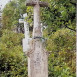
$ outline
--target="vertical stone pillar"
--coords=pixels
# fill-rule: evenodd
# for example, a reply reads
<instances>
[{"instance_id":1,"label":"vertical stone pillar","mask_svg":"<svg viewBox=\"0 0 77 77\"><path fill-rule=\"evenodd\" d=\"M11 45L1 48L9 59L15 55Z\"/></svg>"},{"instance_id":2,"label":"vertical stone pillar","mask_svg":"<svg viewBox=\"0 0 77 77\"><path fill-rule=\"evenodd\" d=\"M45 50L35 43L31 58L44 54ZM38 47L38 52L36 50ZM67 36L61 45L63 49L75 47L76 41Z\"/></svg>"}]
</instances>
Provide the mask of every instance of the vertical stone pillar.
<instances>
[{"instance_id":1,"label":"vertical stone pillar","mask_svg":"<svg viewBox=\"0 0 77 77\"><path fill-rule=\"evenodd\" d=\"M31 48L29 52L27 53L28 57L28 77L48 77L48 56L46 51L44 47L43 39L42 38L42 34L40 22L40 5L42 7L43 6L47 6L47 4L39 1L40 0L35 0L34 2L32 1L27 3L27 6L34 6L34 21L33 34L33 38L31 42L30 41L30 46Z\"/></svg>"},{"instance_id":2,"label":"vertical stone pillar","mask_svg":"<svg viewBox=\"0 0 77 77\"><path fill-rule=\"evenodd\" d=\"M33 39L31 43L32 48L31 46L31 51L28 55L29 59L28 57L28 67L29 65L28 69L29 68L28 72L28 76L31 77L48 77L48 58L47 51L46 53L44 46L43 48L43 43L41 39L37 38L38 39Z\"/></svg>"},{"instance_id":3,"label":"vertical stone pillar","mask_svg":"<svg viewBox=\"0 0 77 77\"><path fill-rule=\"evenodd\" d=\"M34 24L33 33L33 37L42 37L41 27L40 22L40 5L38 4L34 6Z\"/></svg>"}]
</instances>

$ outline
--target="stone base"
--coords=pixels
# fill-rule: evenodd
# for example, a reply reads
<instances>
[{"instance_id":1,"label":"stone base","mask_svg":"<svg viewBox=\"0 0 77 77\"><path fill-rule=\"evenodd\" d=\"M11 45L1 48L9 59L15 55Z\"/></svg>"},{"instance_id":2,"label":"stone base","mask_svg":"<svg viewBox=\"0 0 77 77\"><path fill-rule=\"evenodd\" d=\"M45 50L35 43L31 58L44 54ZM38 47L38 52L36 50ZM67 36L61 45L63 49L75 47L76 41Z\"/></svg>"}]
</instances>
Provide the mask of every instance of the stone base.
<instances>
[{"instance_id":1,"label":"stone base","mask_svg":"<svg viewBox=\"0 0 77 77\"><path fill-rule=\"evenodd\" d=\"M39 39L34 39L32 43L31 44L31 48L32 46L30 53L28 53L28 77L48 77L48 58L47 51L46 53L44 46L43 48L43 44L41 40Z\"/></svg>"}]
</instances>

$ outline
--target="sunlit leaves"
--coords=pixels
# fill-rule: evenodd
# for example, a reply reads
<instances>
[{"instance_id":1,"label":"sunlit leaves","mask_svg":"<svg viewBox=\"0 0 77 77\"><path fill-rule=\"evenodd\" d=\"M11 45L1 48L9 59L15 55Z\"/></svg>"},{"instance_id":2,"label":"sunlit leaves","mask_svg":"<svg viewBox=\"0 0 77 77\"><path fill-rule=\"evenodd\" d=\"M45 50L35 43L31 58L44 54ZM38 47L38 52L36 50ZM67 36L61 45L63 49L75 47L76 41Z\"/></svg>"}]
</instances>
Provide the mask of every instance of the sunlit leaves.
<instances>
[{"instance_id":1,"label":"sunlit leaves","mask_svg":"<svg viewBox=\"0 0 77 77\"><path fill-rule=\"evenodd\" d=\"M59 30L50 36L50 38L48 42L48 47L49 46L52 46L52 51L53 49L55 52L56 48L54 48L56 45L58 51L59 48L59 51L62 50L61 48L65 49L63 48L65 48L69 50L74 50L75 48L75 41L76 43L75 37L75 33L71 31L68 29L61 29L63 30ZM50 43L50 41L52 45L49 45ZM54 47L53 48L53 46L54 46ZM50 48L51 48L51 47L50 47Z\"/></svg>"},{"instance_id":2,"label":"sunlit leaves","mask_svg":"<svg viewBox=\"0 0 77 77\"><path fill-rule=\"evenodd\" d=\"M2 19L3 24L3 28L6 28L11 29L12 26L12 28L20 25L17 24L19 23L18 19L19 20L20 17L21 19L21 15L26 12L26 7L24 2L26 1L24 0L22 1L18 0L18 4L17 1L12 0L14 1L9 2L5 7L3 10L3 16L2 14L3 20Z\"/></svg>"},{"instance_id":3,"label":"sunlit leaves","mask_svg":"<svg viewBox=\"0 0 77 77\"><path fill-rule=\"evenodd\" d=\"M0 37L0 75L1 77L4 76L2 77L8 76L6 77L11 76L12 76L16 77L17 75L17 77L20 76L24 77L25 75L27 77L27 60L24 56L22 49L22 45L21 44L23 36L23 34L19 34L9 30L6 29L2 31L2 37Z\"/></svg>"},{"instance_id":4,"label":"sunlit leaves","mask_svg":"<svg viewBox=\"0 0 77 77\"><path fill-rule=\"evenodd\" d=\"M76 42L75 38L76 40L75 33L76 32L73 32L68 29L64 29L66 28L62 29L61 29L57 31L49 37L49 38L47 42L47 50L48 50L50 54L49 55L49 71L50 69L49 73L49 77L53 76L54 77L60 77L58 76L63 77L65 76L66 77L75 77L75 69L76 69L75 65L76 67L75 62L76 52L75 54L76 49L75 42Z\"/></svg>"},{"instance_id":5,"label":"sunlit leaves","mask_svg":"<svg viewBox=\"0 0 77 77\"><path fill-rule=\"evenodd\" d=\"M48 32L50 30L49 34L52 34L50 33L54 32L60 28L65 28L63 27L67 28L69 27L69 29L71 29L75 31L75 27L76 29L75 24L75 12L76 8L75 7L75 2L74 4L75 0L73 3L73 0L69 1L71 0L50 0L49 5L48 7L44 8L43 7L42 15L42 19L43 23L47 25L48 27ZM71 21L71 24L68 22Z\"/></svg>"}]
</instances>

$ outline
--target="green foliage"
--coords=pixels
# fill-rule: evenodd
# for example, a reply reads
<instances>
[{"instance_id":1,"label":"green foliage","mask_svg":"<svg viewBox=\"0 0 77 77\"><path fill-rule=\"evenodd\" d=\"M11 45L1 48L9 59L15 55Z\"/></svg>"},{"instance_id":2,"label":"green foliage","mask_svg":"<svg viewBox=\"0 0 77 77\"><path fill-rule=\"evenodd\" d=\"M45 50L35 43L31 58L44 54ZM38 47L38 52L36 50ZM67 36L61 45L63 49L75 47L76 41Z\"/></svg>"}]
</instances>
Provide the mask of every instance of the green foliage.
<instances>
[{"instance_id":1,"label":"green foliage","mask_svg":"<svg viewBox=\"0 0 77 77\"><path fill-rule=\"evenodd\" d=\"M19 18L21 18L21 15L26 12L26 8L25 3L24 5L25 0L21 1L21 0L14 1L14 0L10 2L5 6L5 8L3 10L3 16L2 14L3 20L2 19L3 24L3 28L6 28L11 29L9 28L19 26L18 21L19 23Z\"/></svg>"},{"instance_id":2,"label":"green foliage","mask_svg":"<svg viewBox=\"0 0 77 77\"><path fill-rule=\"evenodd\" d=\"M75 21L76 23L75 17L76 11L75 13L76 9L75 7L76 3L75 0L70 0L72 1L68 0L49 0L49 6L45 8L42 8L43 11L41 11L41 16L43 23L47 26L48 30L47 28L48 32L48 34L52 34L51 33L56 31L60 28L67 28L72 30L75 31L76 29L74 28L76 28L75 24L76 26Z\"/></svg>"},{"instance_id":3,"label":"green foliage","mask_svg":"<svg viewBox=\"0 0 77 77\"><path fill-rule=\"evenodd\" d=\"M25 58L22 50L21 41L22 37L23 39L23 35L21 34L15 33L6 29L7 30L3 30L3 33L1 38L0 39L0 77L22 77L20 76L25 77L27 77L27 59L26 56Z\"/></svg>"},{"instance_id":4,"label":"green foliage","mask_svg":"<svg viewBox=\"0 0 77 77\"><path fill-rule=\"evenodd\" d=\"M68 29L62 29L55 32L55 33L50 36L47 42L47 50L51 52L48 53L50 53L49 58L49 77L53 76L54 77L75 77L76 63L75 64L76 53L75 55L76 48L75 44L76 40L74 39L76 39L75 34L75 32L73 32Z\"/></svg>"},{"instance_id":5,"label":"green foliage","mask_svg":"<svg viewBox=\"0 0 77 77\"><path fill-rule=\"evenodd\" d=\"M62 56L53 52L49 55L49 61L48 59L49 66L48 64L49 68L48 67L49 71L49 76L47 77L76 77L76 76L75 72L72 72L72 69L68 66L66 62L64 62L64 58L66 58ZM62 52L62 55L64 55L64 52ZM74 60L74 62L75 62L75 61ZM74 68L75 68L75 67L74 66Z\"/></svg>"},{"instance_id":6,"label":"green foliage","mask_svg":"<svg viewBox=\"0 0 77 77\"><path fill-rule=\"evenodd\" d=\"M67 51L69 50L70 51L71 50L72 51L72 50L75 50L75 42L77 41L75 39L77 38L75 37L75 32L70 31L69 29L61 29L61 30L59 30L54 33L49 37L49 40L48 40L48 46L46 47L52 51L60 51L66 49ZM53 46L51 47L51 46ZM51 43L50 42L51 42ZM50 44L49 43L50 43Z\"/></svg>"}]
</instances>

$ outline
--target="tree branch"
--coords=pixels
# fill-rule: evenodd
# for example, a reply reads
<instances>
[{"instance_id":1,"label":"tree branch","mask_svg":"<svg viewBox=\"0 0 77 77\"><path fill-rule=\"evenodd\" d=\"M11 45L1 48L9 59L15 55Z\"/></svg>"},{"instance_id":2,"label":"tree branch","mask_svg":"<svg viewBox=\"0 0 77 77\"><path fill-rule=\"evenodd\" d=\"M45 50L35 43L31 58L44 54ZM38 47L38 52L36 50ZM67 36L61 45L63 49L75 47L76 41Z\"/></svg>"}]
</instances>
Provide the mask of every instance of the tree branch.
<instances>
[{"instance_id":1,"label":"tree branch","mask_svg":"<svg viewBox=\"0 0 77 77\"><path fill-rule=\"evenodd\" d=\"M69 27L65 25L65 27L71 30L76 32L76 30Z\"/></svg>"}]
</instances>

